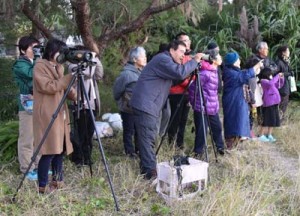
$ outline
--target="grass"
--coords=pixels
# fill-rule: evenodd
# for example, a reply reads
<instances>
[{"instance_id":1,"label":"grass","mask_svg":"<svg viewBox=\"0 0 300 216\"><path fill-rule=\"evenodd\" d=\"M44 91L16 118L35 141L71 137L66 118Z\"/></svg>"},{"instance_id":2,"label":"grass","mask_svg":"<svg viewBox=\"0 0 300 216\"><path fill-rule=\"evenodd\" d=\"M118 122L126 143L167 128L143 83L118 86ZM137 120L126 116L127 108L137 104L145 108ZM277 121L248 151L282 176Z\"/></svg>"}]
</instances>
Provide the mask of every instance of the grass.
<instances>
[{"instance_id":1,"label":"grass","mask_svg":"<svg viewBox=\"0 0 300 216\"><path fill-rule=\"evenodd\" d=\"M93 158L94 162L93 169L94 174L91 178L88 168L78 169L66 158L65 163L65 181L67 186L63 189L48 195L40 195L36 193L37 183L25 181L19 192L15 204L10 200L21 178L16 160L6 165L1 165L0 174L0 215L143 215L226 215L230 216L247 215L300 215L300 176L299 163L300 147L299 143L300 111L298 102L292 102L289 108L289 119L288 124L275 130L274 134L278 140L275 144L246 141L239 145L238 149L234 150L222 157L218 157L217 163L210 144L208 150L210 159L209 168L209 181L207 189L201 194L197 194L193 199L188 199L168 204L157 194L153 186L139 175L139 165L138 160L131 160L124 155L123 150L121 132L112 138L101 139L104 148L115 192L120 208L120 212L116 212L114 202L100 154L96 142L93 151ZM176 151L164 144L158 155L158 162L169 160ZM192 150L194 136L191 132L192 123L191 114L186 132L186 154Z\"/></svg>"}]
</instances>

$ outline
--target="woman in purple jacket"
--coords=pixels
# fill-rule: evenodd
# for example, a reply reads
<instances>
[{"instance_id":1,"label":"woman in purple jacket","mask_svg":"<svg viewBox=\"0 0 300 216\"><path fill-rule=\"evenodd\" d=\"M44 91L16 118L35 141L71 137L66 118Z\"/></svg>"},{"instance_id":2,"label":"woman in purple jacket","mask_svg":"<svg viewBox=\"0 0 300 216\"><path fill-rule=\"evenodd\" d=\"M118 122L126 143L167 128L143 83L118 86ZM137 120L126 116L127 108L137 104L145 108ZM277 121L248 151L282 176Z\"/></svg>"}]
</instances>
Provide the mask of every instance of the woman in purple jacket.
<instances>
[{"instance_id":1,"label":"woman in purple jacket","mask_svg":"<svg viewBox=\"0 0 300 216\"><path fill-rule=\"evenodd\" d=\"M259 76L261 85L263 90L263 108L262 110L263 114L262 133L260 137L259 136L259 140L264 141L275 142L276 140L272 135L273 126L274 127L279 127L280 125L279 110L279 106L281 99L280 94L278 89L282 87L284 83L284 80L283 73L280 73L273 77L271 68L265 67L261 72Z\"/></svg>"},{"instance_id":2,"label":"woman in purple jacket","mask_svg":"<svg viewBox=\"0 0 300 216\"><path fill-rule=\"evenodd\" d=\"M208 120L211 127L213 138L217 148L217 152L222 155L224 155L224 142L222 136L222 128L218 112L219 112L218 87L218 68L222 63L222 59L219 54L214 57L211 62L202 61L199 75L200 77L200 86L202 87L203 97L203 104L201 104L200 95L200 90L199 90L196 82L192 83L189 88L189 99L191 104L194 111L194 118L195 130L196 134L195 139L194 152L196 157L202 155L205 144L205 137L207 136L207 132Z\"/></svg>"}]
</instances>

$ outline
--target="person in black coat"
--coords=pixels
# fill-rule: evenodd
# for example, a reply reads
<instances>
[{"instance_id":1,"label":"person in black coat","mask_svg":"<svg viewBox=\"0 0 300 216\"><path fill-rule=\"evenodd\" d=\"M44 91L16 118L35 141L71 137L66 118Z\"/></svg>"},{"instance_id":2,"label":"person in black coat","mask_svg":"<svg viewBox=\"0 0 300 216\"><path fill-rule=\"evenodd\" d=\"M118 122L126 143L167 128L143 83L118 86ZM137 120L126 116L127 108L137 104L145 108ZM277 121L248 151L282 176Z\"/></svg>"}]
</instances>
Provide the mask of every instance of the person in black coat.
<instances>
[{"instance_id":1,"label":"person in black coat","mask_svg":"<svg viewBox=\"0 0 300 216\"><path fill-rule=\"evenodd\" d=\"M283 45L278 48L276 54L277 52L277 58L276 62L278 69L278 71L284 74L284 82L283 86L279 90L281 98L281 101L279 105L280 113L280 118L281 124L285 119L285 114L288 106L289 100L289 96L291 92L290 89L290 85L289 81L291 76L294 76L293 72L290 67L290 53L289 49L287 45Z\"/></svg>"}]
</instances>

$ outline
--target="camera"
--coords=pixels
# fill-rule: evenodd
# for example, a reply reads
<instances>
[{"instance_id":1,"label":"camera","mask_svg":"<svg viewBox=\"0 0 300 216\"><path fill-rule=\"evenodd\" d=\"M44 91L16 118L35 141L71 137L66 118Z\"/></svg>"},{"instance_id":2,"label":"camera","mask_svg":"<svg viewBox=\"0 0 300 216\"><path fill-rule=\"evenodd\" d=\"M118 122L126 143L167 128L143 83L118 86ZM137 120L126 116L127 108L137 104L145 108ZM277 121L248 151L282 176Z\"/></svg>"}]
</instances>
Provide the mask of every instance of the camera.
<instances>
[{"instance_id":1,"label":"camera","mask_svg":"<svg viewBox=\"0 0 300 216\"><path fill-rule=\"evenodd\" d=\"M39 58L42 57L43 53L44 53L45 47L41 45L37 45L32 48L33 52L35 58Z\"/></svg>"},{"instance_id":2,"label":"camera","mask_svg":"<svg viewBox=\"0 0 300 216\"><path fill-rule=\"evenodd\" d=\"M64 47L59 51L60 53L56 60L57 60L57 62L61 64L67 61L74 64L78 64L82 62L92 62L93 56L92 52L91 51L83 50L79 50L75 48Z\"/></svg>"},{"instance_id":3,"label":"camera","mask_svg":"<svg viewBox=\"0 0 300 216\"><path fill-rule=\"evenodd\" d=\"M207 61L211 63L212 61L216 59L219 53L217 50L208 50L204 52L205 56L204 54L201 59Z\"/></svg>"}]
</instances>

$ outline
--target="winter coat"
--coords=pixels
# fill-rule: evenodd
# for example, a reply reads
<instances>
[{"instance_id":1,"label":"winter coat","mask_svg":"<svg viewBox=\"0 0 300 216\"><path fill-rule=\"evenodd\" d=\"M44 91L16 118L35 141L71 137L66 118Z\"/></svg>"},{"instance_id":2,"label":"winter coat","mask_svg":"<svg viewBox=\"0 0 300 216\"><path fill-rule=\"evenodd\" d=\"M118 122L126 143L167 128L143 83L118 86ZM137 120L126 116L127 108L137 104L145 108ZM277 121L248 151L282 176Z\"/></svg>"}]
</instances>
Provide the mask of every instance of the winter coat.
<instances>
[{"instance_id":1,"label":"winter coat","mask_svg":"<svg viewBox=\"0 0 300 216\"><path fill-rule=\"evenodd\" d=\"M284 77L279 77L279 75L277 75L270 80L266 79L262 79L260 82L263 89L263 106L266 107L267 107L278 104L280 103L281 99L278 89L282 87L284 83Z\"/></svg>"},{"instance_id":2,"label":"winter coat","mask_svg":"<svg viewBox=\"0 0 300 216\"><path fill-rule=\"evenodd\" d=\"M202 87L204 100L204 104L206 107L203 112L209 115L213 115L217 114L219 110L218 89L218 84L219 80L218 75L218 69L207 62L206 61L202 61L201 67L199 75L200 75L200 86ZM190 85L189 90L189 99L193 109L199 112L203 110L203 107L201 107L200 98L198 87L196 81L195 81Z\"/></svg>"},{"instance_id":3,"label":"winter coat","mask_svg":"<svg viewBox=\"0 0 300 216\"><path fill-rule=\"evenodd\" d=\"M173 86L170 89L170 94L187 94L188 92L186 91L190 80L191 79L187 78L186 79L178 81L173 82ZM190 55L188 54L189 55L185 55L182 61L183 65L184 64L192 59ZM175 82L175 86L174 84Z\"/></svg>"},{"instance_id":4,"label":"winter coat","mask_svg":"<svg viewBox=\"0 0 300 216\"><path fill-rule=\"evenodd\" d=\"M133 91L132 97L130 102L132 107L136 109L147 113L153 116L158 117L160 116L160 113L168 97L170 88L172 84L172 80L181 80L185 78L192 72L196 69L198 63L193 59L182 65L175 62L168 51L155 55L150 62L146 65L141 74Z\"/></svg>"},{"instance_id":5,"label":"winter coat","mask_svg":"<svg viewBox=\"0 0 300 216\"><path fill-rule=\"evenodd\" d=\"M72 78L71 74L64 76L64 69L62 65L57 65L55 68L52 63L44 59L38 59L34 68L33 83L34 105L33 118L34 144L35 146L39 145L44 135L49 124L53 120L53 115L57 109L68 86ZM64 103L57 115L52 126L49 131L48 135L42 145L40 152L42 155L55 154L61 154L64 150L66 154L70 154L73 150L70 140L70 122L67 104ZM68 95L69 99L76 100L76 90L72 88ZM66 144L64 147L64 139Z\"/></svg>"},{"instance_id":6,"label":"winter coat","mask_svg":"<svg viewBox=\"0 0 300 216\"><path fill-rule=\"evenodd\" d=\"M129 104L130 99L131 99L133 88L134 88L139 77L141 73L133 64L129 63L127 63L124 67L122 71L115 81L113 88L113 95L115 100L117 101L118 107L121 112L132 113L132 110Z\"/></svg>"},{"instance_id":7,"label":"winter coat","mask_svg":"<svg viewBox=\"0 0 300 216\"><path fill-rule=\"evenodd\" d=\"M233 66L224 66L223 75L223 93L222 100L224 119L224 133L226 138L234 136L242 136L249 137L250 135L249 110L249 108L244 96L243 87L244 84L248 84L250 78L254 77L255 75L253 68L248 69L243 71L240 69Z\"/></svg>"},{"instance_id":8,"label":"winter coat","mask_svg":"<svg viewBox=\"0 0 300 216\"><path fill-rule=\"evenodd\" d=\"M283 85L279 90L281 96L286 96L290 94L290 88L289 77L292 76L293 76L293 72L291 70L289 66L289 63L281 59L278 59L277 58L276 63L278 67L278 71L283 73L284 75L284 81Z\"/></svg>"},{"instance_id":9,"label":"winter coat","mask_svg":"<svg viewBox=\"0 0 300 216\"><path fill-rule=\"evenodd\" d=\"M19 93L22 94L32 94L32 92L33 84L32 86L33 72L34 62L33 62L25 56L20 56L19 59L17 59L13 66L13 71L14 79L19 88ZM21 105L20 96L18 96L18 103L19 111L23 111L25 110L23 106Z\"/></svg>"}]
</instances>

